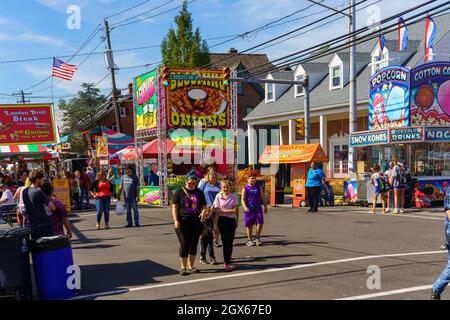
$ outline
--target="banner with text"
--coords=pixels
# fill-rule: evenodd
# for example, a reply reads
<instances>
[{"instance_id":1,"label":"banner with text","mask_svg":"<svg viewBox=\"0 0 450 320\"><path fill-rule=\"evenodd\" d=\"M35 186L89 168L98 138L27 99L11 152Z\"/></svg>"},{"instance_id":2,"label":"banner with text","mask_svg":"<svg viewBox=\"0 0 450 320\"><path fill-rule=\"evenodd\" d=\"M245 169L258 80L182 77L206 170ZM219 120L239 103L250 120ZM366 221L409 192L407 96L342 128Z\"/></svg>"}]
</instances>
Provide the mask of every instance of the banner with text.
<instances>
[{"instance_id":1,"label":"banner with text","mask_svg":"<svg viewBox=\"0 0 450 320\"><path fill-rule=\"evenodd\" d=\"M411 70L411 115L412 125L417 126L450 126L450 62L432 62L420 66Z\"/></svg>"},{"instance_id":2,"label":"banner with text","mask_svg":"<svg viewBox=\"0 0 450 320\"><path fill-rule=\"evenodd\" d=\"M213 70L201 69L203 70L172 68L170 70L171 79L169 84L166 88L167 92L166 97L167 120L169 128L192 128L196 127L209 128L230 128L230 88L224 84L220 78L222 75L222 70ZM217 77L219 80L195 80L195 77L180 77L183 75L197 75L211 77Z\"/></svg>"},{"instance_id":3,"label":"banner with text","mask_svg":"<svg viewBox=\"0 0 450 320\"><path fill-rule=\"evenodd\" d=\"M380 70L371 77L369 87L369 130L373 130L394 127L403 127L409 125L409 70L399 66L390 66Z\"/></svg>"},{"instance_id":4,"label":"banner with text","mask_svg":"<svg viewBox=\"0 0 450 320\"><path fill-rule=\"evenodd\" d=\"M157 125L157 83L156 72L155 70L135 78L134 84L135 106L136 128L137 131L143 131L156 129Z\"/></svg>"},{"instance_id":5,"label":"banner with text","mask_svg":"<svg viewBox=\"0 0 450 320\"><path fill-rule=\"evenodd\" d=\"M0 105L0 145L10 145L43 144L51 144L56 143L56 138L52 105L48 104L20 104L16 105Z\"/></svg>"}]
</instances>

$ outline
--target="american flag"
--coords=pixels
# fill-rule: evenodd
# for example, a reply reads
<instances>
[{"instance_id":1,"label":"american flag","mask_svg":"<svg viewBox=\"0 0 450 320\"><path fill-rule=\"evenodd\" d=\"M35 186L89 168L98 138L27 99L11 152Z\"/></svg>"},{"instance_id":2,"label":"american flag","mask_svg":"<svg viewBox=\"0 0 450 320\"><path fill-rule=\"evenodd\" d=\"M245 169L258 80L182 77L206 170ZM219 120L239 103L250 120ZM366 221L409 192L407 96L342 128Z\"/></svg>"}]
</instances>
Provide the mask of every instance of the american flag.
<instances>
[{"instance_id":1,"label":"american flag","mask_svg":"<svg viewBox=\"0 0 450 320\"><path fill-rule=\"evenodd\" d=\"M63 78L61 79L68 80L72 80L74 74L77 69L76 65L67 64L64 62L56 58L55 57L53 61L52 76L54 77Z\"/></svg>"}]
</instances>

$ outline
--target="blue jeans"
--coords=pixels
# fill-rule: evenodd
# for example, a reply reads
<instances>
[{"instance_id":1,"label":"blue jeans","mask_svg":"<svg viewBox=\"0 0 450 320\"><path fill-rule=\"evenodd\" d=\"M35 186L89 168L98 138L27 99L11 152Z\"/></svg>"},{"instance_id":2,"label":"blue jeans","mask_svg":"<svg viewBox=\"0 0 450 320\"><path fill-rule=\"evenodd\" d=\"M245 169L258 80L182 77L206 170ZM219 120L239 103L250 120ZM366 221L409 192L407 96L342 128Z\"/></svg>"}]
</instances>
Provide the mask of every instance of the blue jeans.
<instances>
[{"instance_id":1,"label":"blue jeans","mask_svg":"<svg viewBox=\"0 0 450 320\"><path fill-rule=\"evenodd\" d=\"M90 204L89 193L89 189L85 188L81 188L81 192L79 200L79 205L78 203L80 210L82 207L84 197L85 199L86 197L86 208L89 208Z\"/></svg>"},{"instance_id":2,"label":"blue jeans","mask_svg":"<svg viewBox=\"0 0 450 320\"><path fill-rule=\"evenodd\" d=\"M127 211L127 221L128 225L132 225L133 224L131 210L132 208L134 212L134 219L135 225L139 225L139 214L138 209L137 200L138 199L134 198L129 199L125 198L125 207Z\"/></svg>"},{"instance_id":3,"label":"blue jeans","mask_svg":"<svg viewBox=\"0 0 450 320\"><path fill-rule=\"evenodd\" d=\"M436 281L433 286L433 292L437 294L441 294L449 283L450 283L450 250L449 252L448 261L446 266L439 277ZM450 240L450 222L446 217L445 226L445 230L447 241L448 243Z\"/></svg>"},{"instance_id":4,"label":"blue jeans","mask_svg":"<svg viewBox=\"0 0 450 320\"><path fill-rule=\"evenodd\" d=\"M109 225L109 216L111 200L111 197L100 197L102 198L97 198L95 199L95 203L97 211L97 223L100 223L104 212L105 218L105 223Z\"/></svg>"}]
</instances>

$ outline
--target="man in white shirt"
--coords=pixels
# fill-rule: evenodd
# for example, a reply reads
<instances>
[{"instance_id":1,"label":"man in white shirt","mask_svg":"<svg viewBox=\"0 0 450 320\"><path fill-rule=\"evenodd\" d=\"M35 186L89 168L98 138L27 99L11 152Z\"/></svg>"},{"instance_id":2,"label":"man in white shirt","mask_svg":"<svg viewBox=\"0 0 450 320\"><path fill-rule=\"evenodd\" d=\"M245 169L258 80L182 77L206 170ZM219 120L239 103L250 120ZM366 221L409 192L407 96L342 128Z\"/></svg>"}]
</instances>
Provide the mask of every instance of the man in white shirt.
<instances>
[{"instance_id":1,"label":"man in white shirt","mask_svg":"<svg viewBox=\"0 0 450 320\"><path fill-rule=\"evenodd\" d=\"M13 195L10 189L10 186L5 184L0 184L0 190L2 191L2 195L0 199L0 212L7 212L13 209L16 205L16 201L14 200Z\"/></svg>"}]
</instances>

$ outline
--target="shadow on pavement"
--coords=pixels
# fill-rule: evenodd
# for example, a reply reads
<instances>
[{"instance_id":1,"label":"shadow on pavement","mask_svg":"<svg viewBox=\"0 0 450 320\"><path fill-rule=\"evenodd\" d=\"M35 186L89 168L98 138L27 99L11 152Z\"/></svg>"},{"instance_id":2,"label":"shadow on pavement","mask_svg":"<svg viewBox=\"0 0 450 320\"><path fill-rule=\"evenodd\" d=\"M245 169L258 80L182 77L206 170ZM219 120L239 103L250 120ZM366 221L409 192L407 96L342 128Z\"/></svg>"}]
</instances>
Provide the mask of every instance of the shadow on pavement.
<instances>
[{"instance_id":1,"label":"shadow on pavement","mask_svg":"<svg viewBox=\"0 0 450 320\"><path fill-rule=\"evenodd\" d=\"M178 274L178 271L150 260L142 260L123 263L118 263L91 265L80 266L81 270L81 289L78 294L83 295L101 292L120 290L128 287L148 285L161 282L153 279L156 277Z\"/></svg>"},{"instance_id":2,"label":"shadow on pavement","mask_svg":"<svg viewBox=\"0 0 450 320\"><path fill-rule=\"evenodd\" d=\"M262 238L263 242L262 246L283 246L296 245L315 244L328 244L328 242L300 242L284 240L266 241ZM233 245L236 247L245 247L246 245L246 243L240 242L242 243L237 243Z\"/></svg>"}]
</instances>

